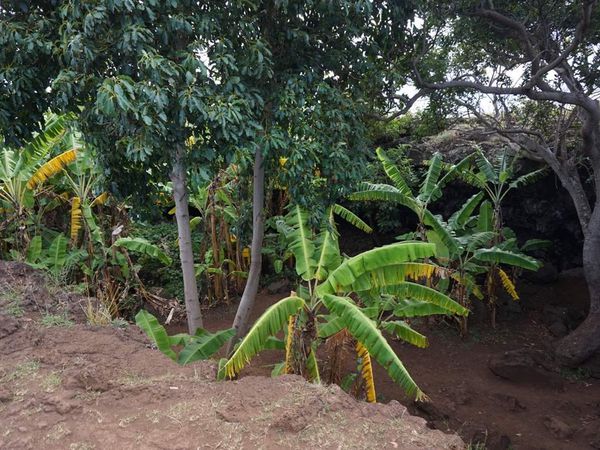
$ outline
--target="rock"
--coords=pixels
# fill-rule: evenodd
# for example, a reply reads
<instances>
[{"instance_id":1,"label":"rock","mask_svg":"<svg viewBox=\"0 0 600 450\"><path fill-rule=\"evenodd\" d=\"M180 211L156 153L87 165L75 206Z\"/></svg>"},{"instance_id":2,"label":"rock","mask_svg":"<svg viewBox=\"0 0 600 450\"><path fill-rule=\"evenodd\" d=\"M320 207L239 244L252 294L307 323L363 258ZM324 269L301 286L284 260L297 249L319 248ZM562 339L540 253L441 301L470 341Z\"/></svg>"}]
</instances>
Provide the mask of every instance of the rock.
<instances>
[{"instance_id":1,"label":"rock","mask_svg":"<svg viewBox=\"0 0 600 450\"><path fill-rule=\"evenodd\" d=\"M269 284L266 288L267 292L270 294L274 294L285 293L289 292L290 288L290 284L288 280L286 279L280 279L282 280L277 280Z\"/></svg>"},{"instance_id":2,"label":"rock","mask_svg":"<svg viewBox=\"0 0 600 450\"><path fill-rule=\"evenodd\" d=\"M493 393L493 398L499 401L505 409L511 412L518 412L527 409L519 400L519 399L511 395L506 394L502 393Z\"/></svg>"},{"instance_id":3,"label":"rock","mask_svg":"<svg viewBox=\"0 0 600 450\"><path fill-rule=\"evenodd\" d=\"M548 416L544 418L544 424L547 429L557 438L562 440L569 439L574 435L576 430L572 427L560 419L556 417L552 416Z\"/></svg>"},{"instance_id":4,"label":"rock","mask_svg":"<svg viewBox=\"0 0 600 450\"><path fill-rule=\"evenodd\" d=\"M544 387L549 387L562 390L564 385L563 379L557 374L548 369L553 365L544 352L528 349L521 349L519 350L507 351L501 354L491 357L488 363L489 369L496 375L507 380L515 383L533 385Z\"/></svg>"},{"instance_id":5,"label":"rock","mask_svg":"<svg viewBox=\"0 0 600 450\"><path fill-rule=\"evenodd\" d=\"M556 321L549 325L548 326L548 331L554 336L558 338L559 338L563 337L567 335L569 331L567 327L563 321Z\"/></svg>"}]
</instances>

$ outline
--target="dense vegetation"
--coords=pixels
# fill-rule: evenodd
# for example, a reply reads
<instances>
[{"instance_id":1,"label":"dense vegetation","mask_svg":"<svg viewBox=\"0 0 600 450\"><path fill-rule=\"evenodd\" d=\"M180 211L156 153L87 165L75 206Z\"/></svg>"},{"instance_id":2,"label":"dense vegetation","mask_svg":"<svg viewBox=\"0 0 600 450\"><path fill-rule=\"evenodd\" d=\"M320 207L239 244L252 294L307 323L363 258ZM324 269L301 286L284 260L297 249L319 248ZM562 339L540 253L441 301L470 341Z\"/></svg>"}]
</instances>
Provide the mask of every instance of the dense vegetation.
<instances>
[{"instance_id":1,"label":"dense vegetation","mask_svg":"<svg viewBox=\"0 0 600 450\"><path fill-rule=\"evenodd\" d=\"M536 2L371 2L362 0L222 2L105 0L92 2L12 1L0 7L0 258L26 262L64 283L77 285L99 301L87 304L86 315L90 324L103 325L122 317L135 320L164 354L181 364L211 357L227 344L218 376L235 378L253 356L265 349L281 349L285 356L272 374L297 373L312 381L337 382L372 402L376 400L371 364L373 357L411 397L426 398L388 343L391 337L425 348L428 340L410 324L418 317L436 316L466 337L473 302L485 301L494 327L501 290L518 302L517 280L522 271L540 269L539 250L553 244L539 236L525 241L502 219L506 196L553 172L572 198L583 232L583 264L590 292L590 313L582 325L558 345L558 354L566 364L580 363L600 348L600 108L593 96L597 89L598 9L595 1L568 2L550 13ZM458 159L440 149L426 158L413 156L423 139L451 128L456 122L468 127L482 126L500 137L491 152L474 145ZM361 231L395 236L394 242L349 256L340 252L339 218ZM253 325L248 320L259 288L267 280L290 279L294 290L269 308ZM205 330L201 309L240 302L232 328L212 333ZM169 322L182 310L189 332L171 336L148 309ZM457 185L464 194L451 214L441 215L439 205ZM356 372L343 375L338 362L349 343L355 350ZM425 97L428 103L410 116L408 110ZM418 88L413 98L403 94L405 86ZM491 107L477 93L492 94ZM327 352L327 373L318 359ZM364 213L377 222L368 224L358 216ZM534 154L535 163L522 164Z\"/></svg>"}]
</instances>

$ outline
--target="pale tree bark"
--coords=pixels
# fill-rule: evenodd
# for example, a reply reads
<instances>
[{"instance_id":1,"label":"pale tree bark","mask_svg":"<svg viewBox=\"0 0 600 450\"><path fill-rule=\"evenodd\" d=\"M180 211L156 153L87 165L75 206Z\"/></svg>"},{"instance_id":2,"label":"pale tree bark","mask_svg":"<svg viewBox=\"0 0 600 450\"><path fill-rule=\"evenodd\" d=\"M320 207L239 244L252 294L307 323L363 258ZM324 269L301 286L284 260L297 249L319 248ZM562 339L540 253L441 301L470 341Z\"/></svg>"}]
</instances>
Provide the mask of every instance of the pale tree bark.
<instances>
[{"instance_id":1,"label":"pale tree bark","mask_svg":"<svg viewBox=\"0 0 600 450\"><path fill-rule=\"evenodd\" d=\"M484 2L472 14L485 19L515 44L514 61L527 68L530 76L517 86L508 86L482 81L476 75L465 73L457 75L454 79L431 83L422 77L417 64L431 46L425 44L430 33L424 33L424 42L420 54L414 61L414 75L417 86L423 90L462 89L500 96L522 96L537 101L568 105L572 112L564 128L558 127L554 144L550 143L535 128L525 129L499 126L498 122L473 111L481 121L545 162L550 166L572 198L584 236L583 249L583 268L590 295L590 307L588 315L578 328L557 343L556 355L563 364L576 365L582 362L600 350L600 104L592 95L595 87L585 86L585 75L592 76L586 68L583 73L571 67L579 47L590 29L598 0L582 0L577 25L569 39L560 33L553 33L552 24L540 23L536 29L542 31L534 33L524 24L512 16L495 9L492 2ZM581 120L581 151L574 154L564 144L567 132L576 116ZM588 158L595 185L594 200L589 199L578 171L582 156ZM563 85L550 84L545 76L551 72Z\"/></svg>"},{"instance_id":2,"label":"pale tree bark","mask_svg":"<svg viewBox=\"0 0 600 450\"><path fill-rule=\"evenodd\" d=\"M186 181L185 149L183 145L178 145L176 148L171 177L176 212L175 212L178 231L179 245L179 250L184 288L184 294L189 334L195 334L196 330L203 327L203 324L199 300L195 272L191 233L189 221L188 191Z\"/></svg>"},{"instance_id":3,"label":"pale tree bark","mask_svg":"<svg viewBox=\"0 0 600 450\"><path fill-rule=\"evenodd\" d=\"M263 157L261 150L257 149L255 157L253 173L253 223L251 249L251 262L247 280L234 321L233 326L236 330L236 334L233 339L229 342L227 350L228 355L232 353L233 348L237 341L244 337L248 330L250 315L254 307L256 297L258 290L262 267L262 250L264 234L264 194L265 172Z\"/></svg>"}]
</instances>

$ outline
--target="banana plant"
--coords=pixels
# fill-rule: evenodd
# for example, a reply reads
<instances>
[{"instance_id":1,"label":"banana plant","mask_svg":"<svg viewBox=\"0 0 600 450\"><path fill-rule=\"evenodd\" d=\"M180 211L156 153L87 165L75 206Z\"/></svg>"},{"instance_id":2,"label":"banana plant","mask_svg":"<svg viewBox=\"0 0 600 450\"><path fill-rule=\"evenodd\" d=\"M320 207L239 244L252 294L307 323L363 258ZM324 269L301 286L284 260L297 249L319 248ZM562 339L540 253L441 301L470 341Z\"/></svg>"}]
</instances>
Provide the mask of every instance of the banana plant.
<instances>
[{"instance_id":1,"label":"banana plant","mask_svg":"<svg viewBox=\"0 0 600 450\"><path fill-rule=\"evenodd\" d=\"M479 299L483 299L482 290L477 281L478 276L495 277L501 280L501 284L513 299L519 300L514 283L502 267L505 266L536 271L542 265L536 260L521 252L516 244L516 238L506 242L497 242L497 233L494 229L492 206L488 200L482 201L485 193L481 192L469 198L445 223L441 217L437 220L444 229L443 237L435 230L428 231L427 240L436 244L437 262L452 271L449 277L452 282L452 295L465 307L470 308L472 295ZM459 317L459 327L463 336L468 333L467 317ZM491 310L495 311L495 297L488 295L487 300ZM449 236L453 245L445 245Z\"/></svg>"},{"instance_id":2,"label":"banana plant","mask_svg":"<svg viewBox=\"0 0 600 450\"><path fill-rule=\"evenodd\" d=\"M135 317L136 324L148 337L157 348L164 354L180 365L185 365L200 360L208 359L216 353L235 333L235 329L228 329L211 333L201 328L198 329L194 335L183 333L169 336L164 327L160 324L155 316L144 310L140 310ZM181 350L177 351L178 346Z\"/></svg>"},{"instance_id":3,"label":"banana plant","mask_svg":"<svg viewBox=\"0 0 600 450\"><path fill-rule=\"evenodd\" d=\"M30 239L29 232L33 222L33 212L36 197L46 193L42 186L46 180L63 171L65 167L76 159L77 150L74 146L64 150L65 138L67 131L67 123L72 117L66 116L47 115L45 128L21 149L2 148L0 155L0 209L7 219L0 223L0 230L12 228L15 251L21 252L27 247ZM55 149L59 149L60 153L52 155Z\"/></svg>"},{"instance_id":4,"label":"banana plant","mask_svg":"<svg viewBox=\"0 0 600 450\"><path fill-rule=\"evenodd\" d=\"M374 291L388 291L387 297L394 297L399 303L409 299L434 306L445 313L466 315L468 310L442 293L418 283L435 275L437 267L422 260L435 256L435 244L420 242L397 243L372 249L350 258L345 258L340 254L337 234L331 208L319 229L314 231L308 224L308 213L296 205L280 225L295 259L296 272L302 281L297 290L268 308L256 322L228 360L221 367L220 376L234 378L255 355L266 348L285 348L285 361L279 365L279 372L300 374L309 380L318 382L321 378L316 352L318 346L344 330L355 342L367 399L374 402L375 394L371 365L372 358L385 368L391 379L400 385L408 395L418 400L426 398L384 336L382 330L389 332L415 345L424 346L423 336L404 322L381 319L377 303L371 302L368 306L362 299L363 295L372 299ZM277 335L283 329L286 333L285 340L275 344Z\"/></svg>"},{"instance_id":5,"label":"banana plant","mask_svg":"<svg viewBox=\"0 0 600 450\"><path fill-rule=\"evenodd\" d=\"M495 232L499 233L500 239L503 225L501 211L502 202L511 191L534 183L548 173L548 168L543 168L519 175L517 171L517 164L521 155L510 156L506 150L491 160L484 155L480 148L477 148L473 155L473 164L461 166L458 175L462 180L484 192L492 203L493 213L492 227Z\"/></svg>"},{"instance_id":6,"label":"banana plant","mask_svg":"<svg viewBox=\"0 0 600 450\"><path fill-rule=\"evenodd\" d=\"M447 246L453 246L451 236L446 235L444 228L436 216L431 213L429 209L430 204L442 197L442 189L446 184L465 170L471 163L472 154L454 165L445 165L440 154L436 153L429 162L429 167L425 177L421 183L418 193L414 193L402 173L387 155L383 149L378 148L376 152L386 174L393 184L375 184L367 182L363 183L360 189L350 196L351 200L374 201L386 201L396 203L407 207L417 215L418 221L418 237L422 240L426 240L427 229L433 229L442 237Z\"/></svg>"}]
</instances>

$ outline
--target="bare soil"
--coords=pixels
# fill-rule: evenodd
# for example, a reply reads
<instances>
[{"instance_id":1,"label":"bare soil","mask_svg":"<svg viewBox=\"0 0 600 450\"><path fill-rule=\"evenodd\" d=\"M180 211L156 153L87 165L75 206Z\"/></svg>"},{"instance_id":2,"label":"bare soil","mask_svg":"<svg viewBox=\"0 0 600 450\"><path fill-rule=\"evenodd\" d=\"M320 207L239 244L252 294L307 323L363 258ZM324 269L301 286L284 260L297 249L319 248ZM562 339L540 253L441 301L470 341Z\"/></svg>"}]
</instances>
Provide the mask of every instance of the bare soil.
<instances>
[{"instance_id":1,"label":"bare soil","mask_svg":"<svg viewBox=\"0 0 600 450\"><path fill-rule=\"evenodd\" d=\"M600 355L595 359L594 374L586 367L571 370L558 367L551 361L552 347L557 338L550 333L547 325L548 307L563 308L574 317L583 317L589 301L585 282L580 272L574 271L552 282L534 283L523 281L519 284L521 302L509 306L516 310L499 313L497 328L491 329L484 307L475 308L470 335L462 340L452 324L426 321L412 324L429 338L429 347L421 349L396 341L391 344L419 385L432 400L427 403L414 403L405 398L400 388L391 381L383 369L375 364L375 377L378 401L385 403L395 401L407 406L410 412L426 419L430 428L458 433L471 448L537 450L600 449ZM490 371L490 361L508 354L507 362L520 353L544 355L547 361L518 369L510 379L501 378ZM265 351L245 369L243 375L268 375L274 365L282 360L281 352ZM230 326L235 310L233 306L209 310L206 322L216 329ZM284 288L280 294L261 293L253 320L269 306L285 295Z\"/></svg>"},{"instance_id":2,"label":"bare soil","mask_svg":"<svg viewBox=\"0 0 600 450\"><path fill-rule=\"evenodd\" d=\"M336 386L312 385L295 376L284 376L273 379L262 376L248 376L233 382L215 382L215 362L202 362L181 368L150 346L145 337L135 326L115 327L92 327L82 323L81 305L86 301L79 295L67 294L24 265L0 261L0 449L125 449L258 448L271 449L288 448L361 449L365 448L436 449L465 448L459 436L429 429L424 419L412 416L401 403L369 404L355 400Z\"/></svg>"}]
</instances>

